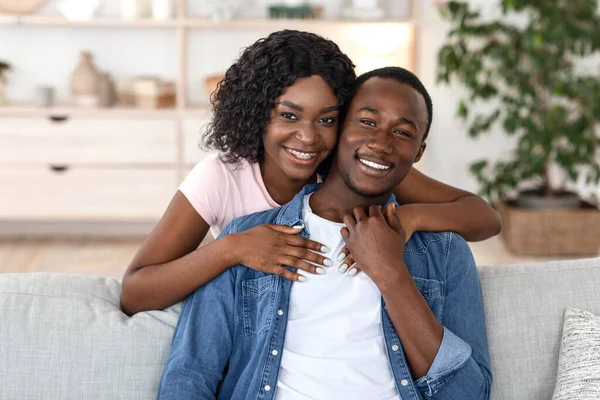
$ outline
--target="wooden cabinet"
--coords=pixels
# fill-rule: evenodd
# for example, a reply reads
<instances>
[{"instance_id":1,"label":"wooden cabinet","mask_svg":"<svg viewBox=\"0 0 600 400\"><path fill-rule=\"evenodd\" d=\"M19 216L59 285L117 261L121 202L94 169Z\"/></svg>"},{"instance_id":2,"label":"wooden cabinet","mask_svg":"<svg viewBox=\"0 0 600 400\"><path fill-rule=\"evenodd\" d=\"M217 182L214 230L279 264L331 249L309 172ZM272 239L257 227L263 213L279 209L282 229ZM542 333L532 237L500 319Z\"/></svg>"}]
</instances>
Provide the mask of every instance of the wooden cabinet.
<instances>
[{"instance_id":1,"label":"wooden cabinet","mask_svg":"<svg viewBox=\"0 0 600 400\"><path fill-rule=\"evenodd\" d=\"M198 146L203 128L209 119L147 118L118 118L112 119L75 117L61 118L57 121L46 116L0 118L0 221L24 221L30 223L34 221L58 222L63 221L136 223L143 222L155 223L163 213L181 181L194 164L206 155Z\"/></svg>"}]
</instances>

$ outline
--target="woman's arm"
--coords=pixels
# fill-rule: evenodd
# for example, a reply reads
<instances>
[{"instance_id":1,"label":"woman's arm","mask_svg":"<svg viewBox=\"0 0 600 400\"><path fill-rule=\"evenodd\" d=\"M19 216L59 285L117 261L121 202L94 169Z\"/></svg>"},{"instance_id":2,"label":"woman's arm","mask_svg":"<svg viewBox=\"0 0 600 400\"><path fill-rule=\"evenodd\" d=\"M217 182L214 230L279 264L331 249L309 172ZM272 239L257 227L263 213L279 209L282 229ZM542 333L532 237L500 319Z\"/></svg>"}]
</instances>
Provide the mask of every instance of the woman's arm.
<instances>
[{"instance_id":1,"label":"woman's arm","mask_svg":"<svg viewBox=\"0 0 600 400\"><path fill-rule=\"evenodd\" d=\"M468 241L479 241L487 239L498 234L501 229L501 220L498 214L486 201L472 193L450 186L424 175L413 167L407 176L393 192L402 206L396 209L403 225L409 220L411 226L407 227L411 232L418 231L455 231Z\"/></svg>"},{"instance_id":2,"label":"woman's arm","mask_svg":"<svg viewBox=\"0 0 600 400\"><path fill-rule=\"evenodd\" d=\"M295 235L302 229L287 226L271 225L261 225L246 231L224 236L204 246L198 248L208 231L209 226L179 190L175 195L162 218L143 243L124 274L121 297L121 308L128 316L141 311L163 309L183 300L194 291L233 265L242 264L254 269L279 275L291 280L300 281L302 275L282 267L282 265L292 265L310 273L317 273L317 267L304 261L304 259L324 266L325 258L312 251L322 252L322 244Z\"/></svg>"},{"instance_id":3,"label":"woman's arm","mask_svg":"<svg viewBox=\"0 0 600 400\"><path fill-rule=\"evenodd\" d=\"M122 285L121 302L122 311L129 315L142 311L166 308L182 300L196 289L218 275L233 264L231 252L225 251L228 246L228 237L218 240L196 250L208 232L209 226L195 210L184 195L177 191L162 218L145 240L125 272ZM202 268L196 268L199 262L206 265Z\"/></svg>"}]
</instances>

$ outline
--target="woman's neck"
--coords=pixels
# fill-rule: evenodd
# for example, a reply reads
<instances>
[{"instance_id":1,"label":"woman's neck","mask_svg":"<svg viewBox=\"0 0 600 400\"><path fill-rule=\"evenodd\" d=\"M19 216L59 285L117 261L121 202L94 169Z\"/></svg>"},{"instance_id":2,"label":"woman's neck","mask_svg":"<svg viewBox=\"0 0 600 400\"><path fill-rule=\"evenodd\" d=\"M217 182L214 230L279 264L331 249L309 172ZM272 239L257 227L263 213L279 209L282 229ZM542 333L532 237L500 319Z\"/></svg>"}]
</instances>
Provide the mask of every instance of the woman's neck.
<instances>
[{"instance_id":1,"label":"woman's neck","mask_svg":"<svg viewBox=\"0 0 600 400\"><path fill-rule=\"evenodd\" d=\"M299 193L305 185L317 182L317 174L315 173L310 179L306 180L293 179L288 176L275 164L266 160L261 160L259 163L261 175L266 189L271 197L277 204L284 205L293 199L295 195Z\"/></svg>"}]
</instances>

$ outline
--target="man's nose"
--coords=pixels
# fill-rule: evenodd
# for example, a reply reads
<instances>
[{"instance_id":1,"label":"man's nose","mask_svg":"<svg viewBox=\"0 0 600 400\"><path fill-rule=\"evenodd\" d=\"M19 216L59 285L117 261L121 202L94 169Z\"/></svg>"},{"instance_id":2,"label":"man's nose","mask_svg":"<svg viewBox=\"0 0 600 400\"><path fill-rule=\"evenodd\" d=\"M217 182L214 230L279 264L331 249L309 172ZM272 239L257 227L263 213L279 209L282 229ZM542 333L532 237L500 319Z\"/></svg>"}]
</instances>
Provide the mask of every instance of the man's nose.
<instances>
[{"instance_id":1,"label":"man's nose","mask_svg":"<svg viewBox=\"0 0 600 400\"><path fill-rule=\"evenodd\" d=\"M367 144L368 148L374 152L381 154L390 154L392 151L391 136L389 133L382 130L378 130L370 139Z\"/></svg>"}]
</instances>

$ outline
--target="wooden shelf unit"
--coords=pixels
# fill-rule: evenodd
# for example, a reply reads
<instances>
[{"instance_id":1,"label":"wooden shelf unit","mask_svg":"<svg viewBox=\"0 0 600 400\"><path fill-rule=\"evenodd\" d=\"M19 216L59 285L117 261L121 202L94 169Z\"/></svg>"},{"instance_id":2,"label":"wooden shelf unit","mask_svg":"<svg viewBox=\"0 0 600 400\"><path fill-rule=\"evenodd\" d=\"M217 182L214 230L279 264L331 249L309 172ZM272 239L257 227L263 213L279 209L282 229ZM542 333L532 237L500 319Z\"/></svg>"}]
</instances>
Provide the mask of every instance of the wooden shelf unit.
<instances>
[{"instance_id":1,"label":"wooden shelf unit","mask_svg":"<svg viewBox=\"0 0 600 400\"><path fill-rule=\"evenodd\" d=\"M59 16L36 15L18 16L0 15L0 28L42 27L84 29L167 29L175 31L176 54L179 61L176 74L176 107L168 109L142 109L122 107L106 108L86 108L67 103L58 103L55 107L43 108L30 103L10 103L0 107L0 233L7 227L13 235L31 231L63 233L60 222L79 224L88 230L90 221L129 223L147 222L139 233L145 234L161 216L178 185L196 163L207 155L198 147L201 129L209 122L211 109L209 104L192 104L187 97L189 46L190 33L197 29L214 30L275 30L288 29L308 30L331 27L335 29L355 24L400 27L410 35L411 48L414 53L414 22L410 20L392 21L241 19L219 22L204 18L194 18L187 15L187 0L174 0L176 5L173 19L164 21L148 19L126 20L116 17L100 17L87 21L71 21ZM35 229L31 222L51 223L52 228ZM25 223L20 229L19 221Z\"/></svg>"}]
</instances>

